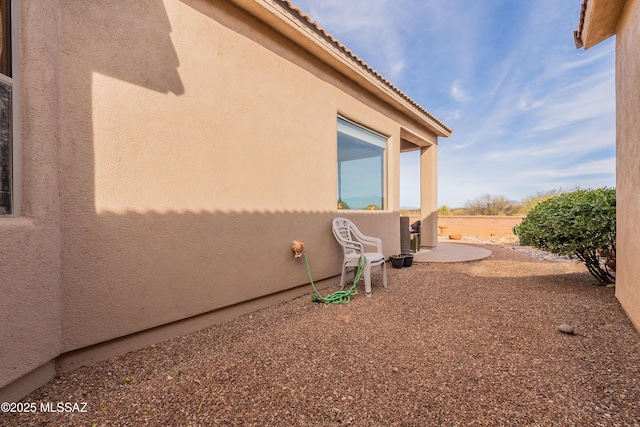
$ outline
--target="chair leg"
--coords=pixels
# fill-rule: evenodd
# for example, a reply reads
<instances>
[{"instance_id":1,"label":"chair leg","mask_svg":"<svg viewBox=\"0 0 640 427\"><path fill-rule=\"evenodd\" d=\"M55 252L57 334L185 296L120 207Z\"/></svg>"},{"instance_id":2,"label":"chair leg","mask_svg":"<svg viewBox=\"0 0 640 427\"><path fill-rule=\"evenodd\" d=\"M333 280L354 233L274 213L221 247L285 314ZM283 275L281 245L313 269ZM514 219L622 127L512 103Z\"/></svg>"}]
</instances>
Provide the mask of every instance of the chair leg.
<instances>
[{"instance_id":1,"label":"chair leg","mask_svg":"<svg viewBox=\"0 0 640 427\"><path fill-rule=\"evenodd\" d=\"M367 262L364 268L364 272L365 290L367 298L372 296L371 285L371 276L370 274L371 264Z\"/></svg>"},{"instance_id":2,"label":"chair leg","mask_svg":"<svg viewBox=\"0 0 640 427\"><path fill-rule=\"evenodd\" d=\"M383 285L386 289L387 288L387 284L386 267L386 262L383 262L382 265L382 269Z\"/></svg>"},{"instance_id":3,"label":"chair leg","mask_svg":"<svg viewBox=\"0 0 640 427\"><path fill-rule=\"evenodd\" d=\"M341 275L340 290L344 289L345 283L345 277L347 272L347 268L346 265L343 265Z\"/></svg>"}]
</instances>

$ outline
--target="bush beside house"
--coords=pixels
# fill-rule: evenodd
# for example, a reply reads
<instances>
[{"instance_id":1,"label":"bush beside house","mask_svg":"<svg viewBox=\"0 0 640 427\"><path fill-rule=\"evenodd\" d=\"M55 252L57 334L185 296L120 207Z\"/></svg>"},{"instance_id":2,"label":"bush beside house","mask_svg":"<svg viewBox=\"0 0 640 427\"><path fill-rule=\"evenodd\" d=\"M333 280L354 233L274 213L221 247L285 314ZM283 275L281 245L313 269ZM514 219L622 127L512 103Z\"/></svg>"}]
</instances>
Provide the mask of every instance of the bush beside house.
<instances>
[{"instance_id":1,"label":"bush beside house","mask_svg":"<svg viewBox=\"0 0 640 427\"><path fill-rule=\"evenodd\" d=\"M616 231L616 198L615 189L598 189L596 190L578 190L553 197L535 206L518 226L514 227L514 231L523 245L528 245L557 254L576 258L584 262L591 274L602 284L615 283Z\"/></svg>"}]
</instances>

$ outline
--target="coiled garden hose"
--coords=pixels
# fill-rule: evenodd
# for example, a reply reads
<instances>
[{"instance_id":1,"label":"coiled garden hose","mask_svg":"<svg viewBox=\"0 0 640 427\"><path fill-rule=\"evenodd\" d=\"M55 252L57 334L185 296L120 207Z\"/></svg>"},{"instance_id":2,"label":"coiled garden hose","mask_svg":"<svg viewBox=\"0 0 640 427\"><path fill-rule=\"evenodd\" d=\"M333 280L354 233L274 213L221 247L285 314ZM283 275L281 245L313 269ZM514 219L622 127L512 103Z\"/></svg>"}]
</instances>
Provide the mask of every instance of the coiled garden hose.
<instances>
[{"instance_id":1,"label":"coiled garden hose","mask_svg":"<svg viewBox=\"0 0 640 427\"><path fill-rule=\"evenodd\" d=\"M364 266L366 263L366 258L363 254L358 261L358 268L354 278L352 287L350 289L337 291L325 297L322 296L317 290L312 279L308 262L307 254L304 253L305 262L310 282L315 293L312 297L312 301L315 302L329 304L346 304L350 302L352 296L357 295L357 284L362 274Z\"/></svg>"}]
</instances>

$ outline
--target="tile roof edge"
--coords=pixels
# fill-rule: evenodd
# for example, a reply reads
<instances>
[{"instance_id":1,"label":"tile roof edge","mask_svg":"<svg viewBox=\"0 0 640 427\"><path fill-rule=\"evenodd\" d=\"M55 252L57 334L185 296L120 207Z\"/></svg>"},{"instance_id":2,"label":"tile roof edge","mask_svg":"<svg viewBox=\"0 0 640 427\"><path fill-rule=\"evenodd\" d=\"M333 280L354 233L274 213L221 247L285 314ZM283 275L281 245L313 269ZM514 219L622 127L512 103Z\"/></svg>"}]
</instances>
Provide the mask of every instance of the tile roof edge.
<instances>
[{"instance_id":1,"label":"tile roof edge","mask_svg":"<svg viewBox=\"0 0 640 427\"><path fill-rule=\"evenodd\" d=\"M582 0L580 11L579 23L578 27L574 32L574 41L577 49L583 48L584 44L582 38L582 33L584 29L585 19L588 0Z\"/></svg>"},{"instance_id":2,"label":"tile roof edge","mask_svg":"<svg viewBox=\"0 0 640 427\"><path fill-rule=\"evenodd\" d=\"M310 16L306 14L298 7L292 4L290 0L275 0L279 3L295 14L297 18L305 23L313 29L327 41L345 54L360 67L370 74L410 105L441 127L449 137L452 133L452 129L438 119L426 109L402 91L382 75L374 69L323 28L314 20Z\"/></svg>"}]
</instances>

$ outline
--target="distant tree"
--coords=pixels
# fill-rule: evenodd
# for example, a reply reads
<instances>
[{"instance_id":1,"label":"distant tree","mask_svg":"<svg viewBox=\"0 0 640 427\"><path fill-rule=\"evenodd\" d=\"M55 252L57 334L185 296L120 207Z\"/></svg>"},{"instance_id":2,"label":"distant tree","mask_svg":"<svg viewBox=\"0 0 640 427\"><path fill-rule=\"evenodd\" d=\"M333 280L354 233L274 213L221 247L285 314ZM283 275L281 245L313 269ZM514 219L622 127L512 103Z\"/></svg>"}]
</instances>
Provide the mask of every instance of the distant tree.
<instances>
[{"instance_id":1,"label":"distant tree","mask_svg":"<svg viewBox=\"0 0 640 427\"><path fill-rule=\"evenodd\" d=\"M468 200L465 204L465 209L468 215L519 215L522 211L521 205L517 202L512 201L503 196L497 196L489 194L485 194L473 200Z\"/></svg>"},{"instance_id":2,"label":"distant tree","mask_svg":"<svg viewBox=\"0 0 640 427\"><path fill-rule=\"evenodd\" d=\"M461 216L468 215L468 213L466 209L464 208L452 208L451 210L451 214L453 215L457 215Z\"/></svg>"},{"instance_id":3,"label":"distant tree","mask_svg":"<svg viewBox=\"0 0 640 427\"><path fill-rule=\"evenodd\" d=\"M578 190L557 195L537 204L527 215L519 225L514 227L514 232L519 238L522 245L529 245L553 253L572 257L583 261L590 272L602 285L615 282L616 238L616 198L615 189L604 188L595 190Z\"/></svg>"},{"instance_id":4,"label":"distant tree","mask_svg":"<svg viewBox=\"0 0 640 427\"><path fill-rule=\"evenodd\" d=\"M555 189L543 192L537 192L536 194L532 195L526 197L521 200L520 204L522 208L522 214L525 215L538 204L552 197L568 192L561 189Z\"/></svg>"},{"instance_id":5,"label":"distant tree","mask_svg":"<svg viewBox=\"0 0 640 427\"><path fill-rule=\"evenodd\" d=\"M339 199L337 209L343 209L347 210L350 209L349 205L345 202L343 200Z\"/></svg>"},{"instance_id":6,"label":"distant tree","mask_svg":"<svg viewBox=\"0 0 640 427\"><path fill-rule=\"evenodd\" d=\"M443 205L439 208L438 213L438 214L444 216L451 215L451 208L446 205Z\"/></svg>"}]
</instances>

